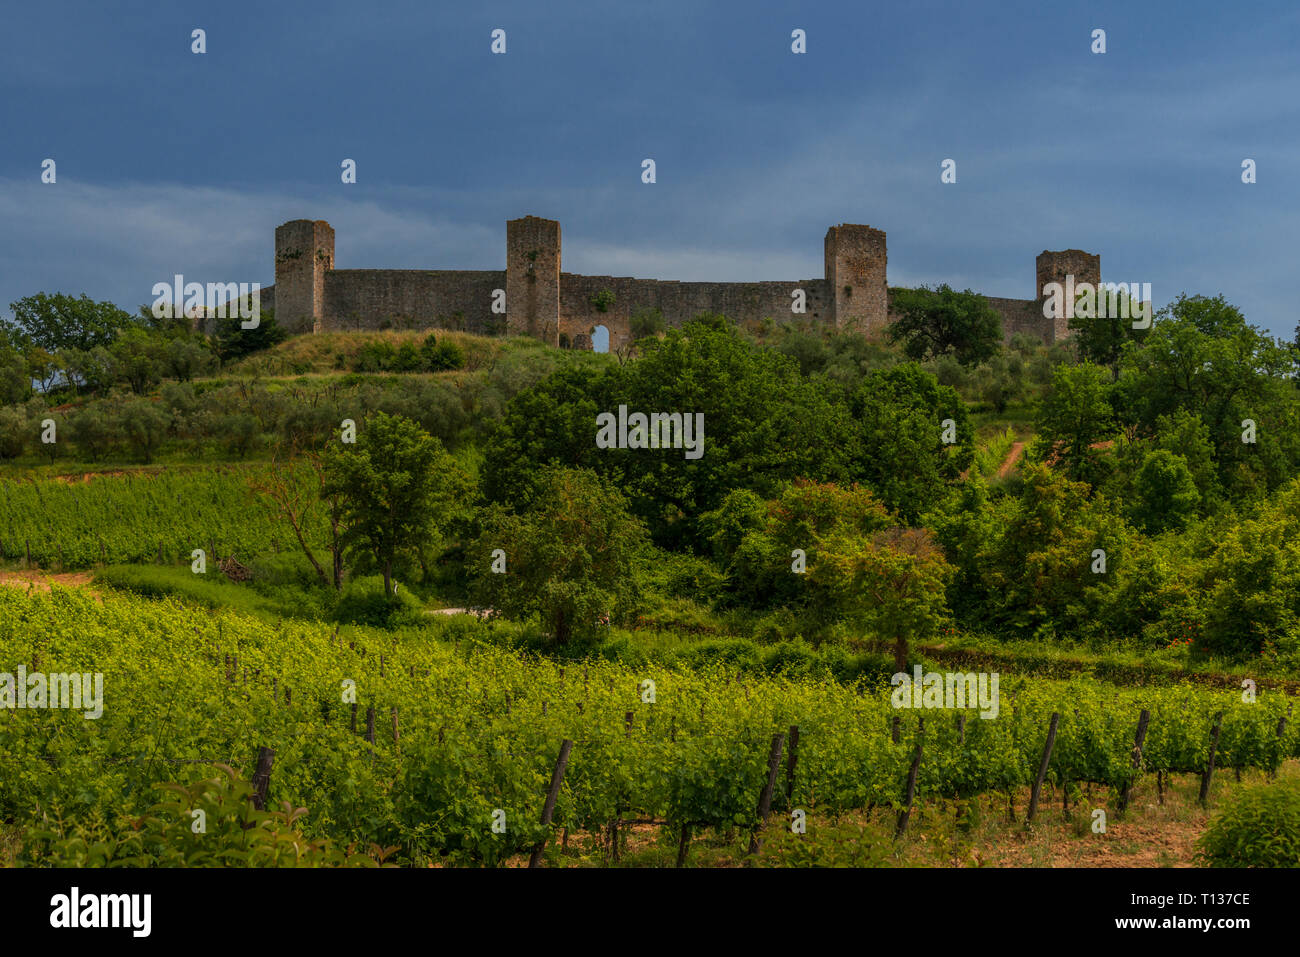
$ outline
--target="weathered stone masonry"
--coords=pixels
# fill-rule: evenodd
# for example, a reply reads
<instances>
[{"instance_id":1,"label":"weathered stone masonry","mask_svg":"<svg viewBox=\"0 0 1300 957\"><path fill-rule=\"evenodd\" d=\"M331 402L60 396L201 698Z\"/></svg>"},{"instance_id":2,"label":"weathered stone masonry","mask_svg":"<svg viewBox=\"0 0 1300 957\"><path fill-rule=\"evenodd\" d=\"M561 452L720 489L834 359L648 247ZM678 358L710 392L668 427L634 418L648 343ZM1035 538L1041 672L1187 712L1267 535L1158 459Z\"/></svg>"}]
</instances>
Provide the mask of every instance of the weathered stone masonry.
<instances>
[{"instance_id":1,"label":"weathered stone masonry","mask_svg":"<svg viewBox=\"0 0 1300 957\"><path fill-rule=\"evenodd\" d=\"M638 311L658 309L668 326L678 326L702 312L720 313L735 321L801 318L876 335L891 322L885 232L864 225L844 224L830 227L824 241L824 278L751 282L688 282L562 273L560 223L529 216L507 222L505 270L427 270L335 269L334 232L326 221L294 220L276 228L275 285L261 291L262 306L275 308L278 323L291 332L401 328L457 328L472 332L529 335L550 343L588 347L597 325L608 329L612 351L631 340L630 321ZM1077 250L1041 253L1036 259L1036 299L1022 300L988 297L989 304L1002 315L1005 338L1021 332L1048 344L1069 337L1066 320L1045 319L1041 300L1044 286L1073 273L1076 282L1100 283L1100 257ZM790 311L796 288L805 293L807 310L801 317ZM492 312L497 289L504 291L505 315ZM602 311L596 301L602 292L614 295Z\"/></svg>"}]
</instances>

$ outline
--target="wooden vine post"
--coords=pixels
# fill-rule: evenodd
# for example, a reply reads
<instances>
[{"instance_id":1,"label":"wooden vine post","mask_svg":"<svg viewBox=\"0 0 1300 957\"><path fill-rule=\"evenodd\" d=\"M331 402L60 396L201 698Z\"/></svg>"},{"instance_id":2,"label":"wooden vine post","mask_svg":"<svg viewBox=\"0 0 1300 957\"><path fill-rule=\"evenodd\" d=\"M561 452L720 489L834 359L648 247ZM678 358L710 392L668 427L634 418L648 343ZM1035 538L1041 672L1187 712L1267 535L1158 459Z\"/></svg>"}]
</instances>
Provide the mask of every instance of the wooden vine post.
<instances>
[{"instance_id":1,"label":"wooden vine post","mask_svg":"<svg viewBox=\"0 0 1300 957\"><path fill-rule=\"evenodd\" d=\"M1150 717L1148 710L1142 709L1139 716L1139 720L1132 752L1132 760L1131 767L1134 772L1126 782L1121 792L1118 803L1118 808L1121 813L1127 808L1130 799L1133 782L1136 778L1142 762L1142 751Z\"/></svg>"},{"instance_id":2,"label":"wooden vine post","mask_svg":"<svg viewBox=\"0 0 1300 957\"><path fill-rule=\"evenodd\" d=\"M1211 740L1207 765L1202 775L1201 785L1198 799L1201 806L1206 808L1208 800L1208 796L1215 765L1215 758L1221 730L1222 712L1217 712L1211 734Z\"/></svg>"},{"instance_id":3,"label":"wooden vine post","mask_svg":"<svg viewBox=\"0 0 1300 957\"><path fill-rule=\"evenodd\" d=\"M552 778L542 813L541 822L542 826L550 826L554 810L573 744L571 740L564 738L553 773ZM531 852L528 865L529 869L535 868L539 862L547 841L547 837L543 837L534 847Z\"/></svg>"},{"instance_id":4,"label":"wooden vine post","mask_svg":"<svg viewBox=\"0 0 1300 957\"><path fill-rule=\"evenodd\" d=\"M1036 814L1041 788L1049 766L1056 738L1060 716L1056 711L1051 714L1049 728L1038 772L1032 789L1030 802L1026 820L1032 822Z\"/></svg>"},{"instance_id":5,"label":"wooden vine post","mask_svg":"<svg viewBox=\"0 0 1300 957\"><path fill-rule=\"evenodd\" d=\"M760 795L757 811L758 822L751 838L748 852L750 856L757 854L761 848L760 830L765 826L770 812L772 798L776 783L785 735L780 732L773 736L769 755L767 779Z\"/></svg>"},{"instance_id":6,"label":"wooden vine post","mask_svg":"<svg viewBox=\"0 0 1300 957\"><path fill-rule=\"evenodd\" d=\"M896 830L895 837L900 837L905 831L907 827L915 797L916 782L923 751L924 719L921 719L918 726L918 733L907 781L904 807L899 813Z\"/></svg>"}]
</instances>

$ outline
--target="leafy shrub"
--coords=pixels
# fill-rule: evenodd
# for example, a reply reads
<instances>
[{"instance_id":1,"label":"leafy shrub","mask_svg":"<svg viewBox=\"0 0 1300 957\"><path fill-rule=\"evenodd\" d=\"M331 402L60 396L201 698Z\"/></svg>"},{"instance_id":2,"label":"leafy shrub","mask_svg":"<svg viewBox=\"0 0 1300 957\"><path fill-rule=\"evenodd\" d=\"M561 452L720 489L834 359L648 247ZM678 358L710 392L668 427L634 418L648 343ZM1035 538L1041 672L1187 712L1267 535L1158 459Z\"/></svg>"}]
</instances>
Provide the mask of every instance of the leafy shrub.
<instances>
[{"instance_id":1,"label":"leafy shrub","mask_svg":"<svg viewBox=\"0 0 1300 957\"><path fill-rule=\"evenodd\" d=\"M382 576L367 576L355 579L346 585L334 610L334 619L339 622L384 627L395 627L419 622L423 616L423 605L412 593L398 586L395 596L385 596Z\"/></svg>"},{"instance_id":2,"label":"leafy shrub","mask_svg":"<svg viewBox=\"0 0 1300 957\"><path fill-rule=\"evenodd\" d=\"M1226 807L1213 819L1198 842L1199 855L1210 867L1300 867L1300 779L1292 778L1248 789L1231 797Z\"/></svg>"},{"instance_id":3,"label":"leafy shrub","mask_svg":"<svg viewBox=\"0 0 1300 957\"><path fill-rule=\"evenodd\" d=\"M425 370L429 372L438 372L463 368L465 364L465 357L463 351L453 342L445 340L439 343L432 333L423 342L420 349L420 356Z\"/></svg>"},{"instance_id":4,"label":"leafy shrub","mask_svg":"<svg viewBox=\"0 0 1300 957\"><path fill-rule=\"evenodd\" d=\"M22 455L31 436L28 419L22 410L15 408L0 409L0 459L16 458Z\"/></svg>"},{"instance_id":5,"label":"leafy shrub","mask_svg":"<svg viewBox=\"0 0 1300 957\"><path fill-rule=\"evenodd\" d=\"M685 667L696 668L717 662L745 670L754 670L758 668L760 659L760 649L755 643L747 639L739 638L699 642L683 650L678 657L678 664Z\"/></svg>"},{"instance_id":6,"label":"leafy shrub","mask_svg":"<svg viewBox=\"0 0 1300 957\"><path fill-rule=\"evenodd\" d=\"M390 344L384 341L373 341L365 344L359 351L353 365L353 372L379 372L391 370L396 360L397 353Z\"/></svg>"},{"instance_id":7,"label":"leafy shrub","mask_svg":"<svg viewBox=\"0 0 1300 957\"><path fill-rule=\"evenodd\" d=\"M394 357L392 369L398 372L412 372L419 371L423 363L420 355L415 346L408 342L402 344L398 349Z\"/></svg>"},{"instance_id":8,"label":"leafy shrub","mask_svg":"<svg viewBox=\"0 0 1300 957\"><path fill-rule=\"evenodd\" d=\"M251 803L252 787L229 766L217 764L221 775L189 784L163 783L155 785L165 796L138 820L126 816L116 821L84 820L73 823L59 815L48 827L28 831L21 854L24 863L60 867L144 866L149 867L261 867L373 866L388 853L372 845L369 856L340 850L328 839L312 840L299 830L296 822L308 812L285 801L280 811L257 811ZM204 827L195 832L196 811L201 811Z\"/></svg>"}]
</instances>

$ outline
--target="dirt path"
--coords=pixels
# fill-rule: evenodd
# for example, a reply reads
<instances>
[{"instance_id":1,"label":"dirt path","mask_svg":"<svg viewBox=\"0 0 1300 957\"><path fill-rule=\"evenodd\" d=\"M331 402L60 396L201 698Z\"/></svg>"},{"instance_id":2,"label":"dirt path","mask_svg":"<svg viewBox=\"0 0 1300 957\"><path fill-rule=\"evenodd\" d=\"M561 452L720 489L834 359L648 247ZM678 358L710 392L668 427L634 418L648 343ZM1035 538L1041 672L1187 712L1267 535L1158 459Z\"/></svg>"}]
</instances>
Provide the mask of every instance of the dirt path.
<instances>
[{"instance_id":1,"label":"dirt path","mask_svg":"<svg viewBox=\"0 0 1300 957\"><path fill-rule=\"evenodd\" d=\"M1004 479L1009 476L1022 455L1025 445L1025 441L1015 441L1010 448L1006 457L998 470L997 475L997 479Z\"/></svg>"},{"instance_id":2,"label":"dirt path","mask_svg":"<svg viewBox=\"0 0 1300 957\"><path fill-rule=\"evenodd\" d=\"M74 572L52 573L37 569L28 571L0 571L0 586L27 588L32 587L39 591L49 592L54 584L63 587L82 587L90 584L93 580L93 575L87 572Z\"/></svg>"}]
</instances>

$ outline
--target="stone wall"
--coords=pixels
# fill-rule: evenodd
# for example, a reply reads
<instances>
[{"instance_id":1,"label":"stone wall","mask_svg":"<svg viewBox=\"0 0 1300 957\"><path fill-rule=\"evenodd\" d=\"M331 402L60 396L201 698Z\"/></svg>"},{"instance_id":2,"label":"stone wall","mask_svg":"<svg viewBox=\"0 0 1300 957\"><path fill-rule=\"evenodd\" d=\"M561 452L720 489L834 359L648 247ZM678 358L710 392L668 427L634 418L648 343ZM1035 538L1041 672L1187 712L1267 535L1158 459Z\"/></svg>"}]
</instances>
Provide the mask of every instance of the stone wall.
<instances>
[{"instance_id":1,"label":"stone wall","mask_svg":"<svg viewBox=\"0 0 1300 957\"><path fill-rule=\"evenodd\" d=\"M333 270L326 275L320 328L327 331L426 328L452 328L482 334L500 334L504 329L505 316L491 312L493 290L506 287L506 273L502 270L363 270Z\"/></svg>"},{"instance_id":2,"label":"stone wall","mask_svg":"<svg viewBox=\"0 0 1300 957\"><path fill-rule=\"evenodd\" d=\"M667 327L678 327L701 313L721 313L736 322L773 318L779 320L796 318L827 322L825 280L817 279L783 282L685 282L562 273L560 284L560 331L572 344L579 335L590 335L597 325L603 325L610 331L610 351L617 351L631 339L630 319L637 311L660 309ZM794 289L805 290L805 312L801 317L791 313ZM613 293L614 301L602 313L591 300L604 290Z\"/></svg>"},{"instance_id":3,"label":"stone wall","mask_svg":"<svg viewBox=\"0 0 1300 957\"><path fill-rule=\"evenodd\" d=\"M666 326L677 327L700 313L722 314L737 322L798 319L879 335L891 322L885 232L865 225L842 224L829 228L824 241L824 278L784 282L689 282L561 273L561 225L557 221L528 216L507 222L505 270L334 270L334 231L326 221L293 220L276 229L276 284L261 291L263 308L275 308L278 323L291 333L319 330L373 330L391 328L455 328L477 333L529 335L549 343L588 348L597 325L609 330L611 351L625 346L631 338L630 319L637 311L659 310ZM1022 332L1048 344L1069 337L1068 317L1054 322L1043 317L1042 288L1049 282L1100 282L1100 257L1076 249L1041 253L1036 260L1036 287L1033 301L988 297L989 304L1002 315L1005 339ZM799 288L806 293L806 313L792 314L792 293ZM495 290L504 291L506 314L492 312ZM605 291L614 297L602 310L592 300Z\"/></svg>"},{"instance_id":4,"label":"stone wall","mask_svg":"<svg viewBox=\"0 0 1300 957\"><path fill-rule=\"evenodd\" d=\"M1055 341L1052 321L1044 317L1041 302L1030 300L1023 300L992 297L986 297L989 305L1001 315L1004 341L1008 343L1015 334L1022 333L1049 346Z\"/></svg>"}]
</instances>

